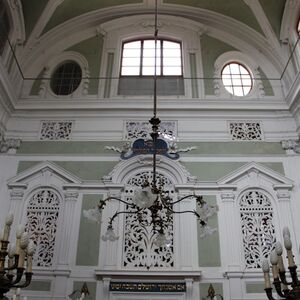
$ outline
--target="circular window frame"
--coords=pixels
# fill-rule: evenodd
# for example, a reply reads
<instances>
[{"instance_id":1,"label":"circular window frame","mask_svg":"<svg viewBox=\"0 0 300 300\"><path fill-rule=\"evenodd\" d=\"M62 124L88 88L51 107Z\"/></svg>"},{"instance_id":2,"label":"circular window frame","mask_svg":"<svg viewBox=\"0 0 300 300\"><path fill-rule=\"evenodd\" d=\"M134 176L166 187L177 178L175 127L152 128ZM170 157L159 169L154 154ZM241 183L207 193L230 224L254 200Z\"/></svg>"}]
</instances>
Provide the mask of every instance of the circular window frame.
<instances>
[{"instance_id":1,"label":"circular window frame","mask_svg":"<svg viewBox=\"0 0 300 300\"><path fill-rule=\"evenodd\" d=\"M78 62L74 60L67 60L63 61L55 67L51 73L50 79L49 82L49 86L52 93L59 97L69 96L74 94L80 86L82 82L83 78L83 72L82 68ZM68 64L72 64L76 65L76 69L78 67L80 70L80 81L72 91L66 94L60 94L55 92L53 86L52 87L55 73L63 66ZM72 79L70 77L69 81L70 79L69 85L72 81ZM68 86L68 87L70 91L70 86ZM65 79L64 77L63 79Z\"/></svg>"},{"instance_id":2,"label":"circular window frame","mask_svg":"<svg viewBox=\"0 0 300 300\"><path fill-rule=\"evenodd\" d=\"M259 99L265 97L265 92L264 87L260 79L259 66L256 61L255 61L246 54L239 51L229 51L220 55L216 60L214 64L214 92L215 96L225 99L248 100L251 98ZM234 62L239 64L246 68L250 74L252 81L252 87L250 91L247 95L243 96L236 96L227 91L222 81L222 71L225 66L232 62ZM274 86L271 84L273 90L275 94Z\"/></svg>"},{"instance_id":3,"label":"circular window frame","mask_svg":"<svg viewBox=\"0 0 300 300\"><path fill-rule=\"evenodd\" d=\"M87 59L79 53L71 51L69 51L55 57L51 60L49 62L44 68L43 77L44 78L41 83L40 87L40 91L39 95L46 98L48 97L64 99L80 97L84 95L88 94L89 82L89 67ZM74 61L80 66L82 74L82 78L80 83L76 89L71 94L65 95L58 95L53 92L50 84L52 75L61 65L68 61Z\"/></svg>"},{"instance_id":4,"label":"circular window frame","mask_svg":"<svg viewBox=\"0 0 300 300\"><path fill-rule=\"evenodd\" d=\"M231 60L222 66L220 73L221 77L221 82L225 90L231 95L235 97L242 98L247 97L251 92L254 86L253 74L250 69L250 68L245 65L245 64L240 62L240 61L235 60ZM225 68L232 64L236 64L242 67L248 72L247 77L249 74L251 82L251 86L248 92L249 93L247 93L243 95L236 95L233 91L233 93L229 91L223 81L223 72ZM237 74L240 75L239 79L241 79L242 84L241 86L242 90L244 86L243 84L242 74ZM232 78L232 74L229 74L230 78L231 80ZM233 88L238 86L232 85L232 89Z\"/></svg>"}]
</instances>

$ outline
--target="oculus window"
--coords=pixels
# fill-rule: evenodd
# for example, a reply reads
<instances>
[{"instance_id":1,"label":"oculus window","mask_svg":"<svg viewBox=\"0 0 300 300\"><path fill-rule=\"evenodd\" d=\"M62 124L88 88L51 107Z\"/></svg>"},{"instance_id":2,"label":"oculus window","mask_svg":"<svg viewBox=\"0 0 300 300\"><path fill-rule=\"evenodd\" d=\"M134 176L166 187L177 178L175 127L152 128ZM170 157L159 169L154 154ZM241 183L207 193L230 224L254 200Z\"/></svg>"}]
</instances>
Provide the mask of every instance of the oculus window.
<instances>
[{"instance_id":1,"label":"oculus window","mask_svg":"<svg viewBox=\"0 0 300 300\"><path fill-rule=\"evenodd\" d=\"M50 86L52 91L57 95L69 95L73 93L78 87L82 79L82 72L81 68L76 62L72 61L69 61L62 64L56 68L51 77Z\"/></svg>"},{"instance_id":2,"label":"oculus window","mask_svg":"<svg viewBox=\"0 0 300 300\"><path fill-rule=\"evenodd\" d=\"M223 84L226 90L233 95L238 96L245 96L250 93L251 90L253 85L253 81L250 73L247 68L240 64L236 62L232 62L225 65L225 66L222 71L221 74Z\"/></svg>"},{"instance_id":3,"label":"oculus window","mask_svg":"<svg viewBox=\"0 0 300 300\"><path fill-rule=\"evenodd\" d=\"M122 52L120 72L119 90L118 93L124 95L151 95L153 92L153 77L155 74L155 64L156 66L156 75L158 76L157 85L157 92L161 95L180 95L184 94L182 56L182 51L180 42L163 39L157 39L155 48L155 39L140 39L123 43Z\"/></svg>"}]
</instances>

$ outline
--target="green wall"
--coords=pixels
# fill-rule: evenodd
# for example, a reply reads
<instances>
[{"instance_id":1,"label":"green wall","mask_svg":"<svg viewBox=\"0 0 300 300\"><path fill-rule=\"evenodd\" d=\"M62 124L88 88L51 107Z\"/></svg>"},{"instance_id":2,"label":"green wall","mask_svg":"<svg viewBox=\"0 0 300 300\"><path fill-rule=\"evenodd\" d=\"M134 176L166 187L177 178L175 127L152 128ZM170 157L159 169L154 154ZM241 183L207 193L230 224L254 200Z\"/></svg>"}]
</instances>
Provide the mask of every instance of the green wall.
<instances>
[{"instance_id":1,"label":"green wall","mask_svg":"<svg viewBox=\"0 0 300 300\"><path fill-rule=\"evenodd\" d=\"M213 81L214 75L214 65L217 58L222 54L229 51L239 51L232 46L212 37L208 36L209 35L204 35L201 39L201 49L203 69L203 73L205 80L204 79L205 94L210 95L214 95Z\"/></svg>"},{"instance_id":2,"label":"green wall","mask_svg":"<svg viewBox=\"0 0 300 300\"><path fill-rule=\"evenodd\" d=\"M95 194L95 195L83 195L80 223L80 227L78 241L77 250L76 265L89 266L97 266L98 264L99 249L100 237L100 224L93 222L89 221L88 219L83 216L83 210L94 208L99 202L101 196Z\"/></svg>"},{"instance_id":3,"label":"green wall","mask_svg":"<svg viewBox=\"0 0 300 300\"><path fill-rule=\"evenodd\" d=\"M82 14L84 14L94 10L101 9L112 6L123 5L128 4L141 3L143 0L100 0L102 1L96 0L90 0L86 1L78 0L64 0L58 7L50 19L44 30L44 33L48 31L58 25L66 21Z\"/></svg>"},{"instance_id":4,"label":"green wall","mask_svg":"<svg viewBox=\"0 0 300 300\"><path fill-rule=\"evenodd\" d=\"M24 18L26 35L27 40L32 31L41 14L45 8L48 2L48 0L22 0L22 6Z\"/></svg>"},{"instance_id":5,"label":"green wall","mask_svg":"<svg viewBox=\"0 0 300 300\"><path fill-rule=\"evenodd\" d=\"M73 51L77 52L81 54L85 57L88 62L89 72L89 94L97 94L98 92L99 75L102 55L103 45L103 35L99 35L83 41L65 50L66 51Z\"/></svg>"},{"instance_id":6,"label":"green wall","mask_svg":"<svg viewBox=\"0 0 300 300\"><path fill-rule=\"evenodd\" d=\"M219 13L224 14L232 18L245 24L262 34L263 33L259 24L255 16L249 6L241 0L240 1L236 0L204 0L164 0L165 3L169 3L190 6L210 10ZM275 0L270 0L273 1Z\"/></svg>"},{"instance_id":7,"label":"green wall","mask_svg":"<svg viewBox=\"0 0 300 300\"><path fill-rule=\"evenodd\" d=\"M260 3L273 29L273 30L278 38L279 40L280 36L281 22L284 10L286 0L275 0L277 1L271 0L259 0ZM295 30L296 32L296 27Z\"/></svg>"},{"instance_id":8,"label":"green wall","mask_svg":"<svg viewBox=\"0 0 300 300\"><path fill-rule=\"evenodd\" d=\"M202 267L216 267L221 265L220 254L219 232L218 223L218 218L216 214L215 216L208 220L208 225L212 228L217 228L218 231L212 234L202 238L199 237L201 231L201 227L198 221L198 248L199 266ZM204 200L211 205L216 205L216 200L215 196L204 196Z\"/></svg>"}]
</instances>

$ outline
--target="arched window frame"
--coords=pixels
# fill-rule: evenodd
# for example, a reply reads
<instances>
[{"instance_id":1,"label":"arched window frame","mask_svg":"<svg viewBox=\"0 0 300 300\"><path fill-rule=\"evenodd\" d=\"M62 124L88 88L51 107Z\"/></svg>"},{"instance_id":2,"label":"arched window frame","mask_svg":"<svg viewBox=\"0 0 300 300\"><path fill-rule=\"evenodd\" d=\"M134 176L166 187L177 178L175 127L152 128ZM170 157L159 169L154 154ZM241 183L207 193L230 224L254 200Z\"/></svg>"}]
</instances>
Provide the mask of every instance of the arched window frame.
<instances>
[{"instance_id":1,"label":"arched window frame","mask_svg":"<svg viewBox=\"0 0 300 300\"><path fill-rule=\"evenodd\" d=\"M118 78L120 74L121 65L122 49L123 42L131 40L146 39L154 39L154 18L147 15L134 16L121 18L101 24L98 30L104 37L104 41L100 72L100 78L112 77L113 79L110 84L109 91L109 97L114 98L124 98L124 96L118 94ZM196 70L194 76L198 77L202 77L201 54L199 39L199 24L185 18L168 16L164 16L164 21L158 21L158 27L159 31L158 38L179 42L181 43L182 59L182 76L191 77L190 54L195 55L195 59L197 63ZM184 94L175 96L178 98L188 98L192 97L192 85L191 80L184 80ZM99 95L107 97L105 89L106 84L106 80L100 80L99 89ZM202 87L203 83L199 81L197 87L197 93L200 95L204 90ZM174 98L174 95L164 95L163 98ZM108 75L107 71L112 69L112 72ZM188 30L189 34L185 34ZM136 97L131 95L130 97ZM147 98L150 96L144 96Z\"/></svg>"},{"instance_id":2,"label":"arched window frame","mask_svg":"<svg viewBox=\"0 0 300 300\"><path fill-rule=\"evenodd\" d=\"M158 71L156 75L159 77L183 77L183 66L182 49L182 45L181 41L166 38L160 37L157 40L157 57L160 58L159 66L160 68L159 73ZM133 76L142 77L152 77L155 75L144 75L142 71L144 65L143 60L145 57L143 53L145 48L144 47L144 42L150 40L154 41L154 38L144 38L140 37L142 38L123 41L122 46L122 50L120 66L120 77L129 77ZM122 74L123 61L124 57L123 55L124 51L124 46L128 43L134 42L138 42L139 41L141 42L140 57L139 70L139 74L135 75L126 75ZM170 42L175 43L179 45L180 53L180 67L181 71L180 72L181 74L172 75L172 74L168 75L164 74L164 70L165 66L163 60L164 60L163 51L165 49L163 46L164 42Z\"/></svg>"}]
</instances>

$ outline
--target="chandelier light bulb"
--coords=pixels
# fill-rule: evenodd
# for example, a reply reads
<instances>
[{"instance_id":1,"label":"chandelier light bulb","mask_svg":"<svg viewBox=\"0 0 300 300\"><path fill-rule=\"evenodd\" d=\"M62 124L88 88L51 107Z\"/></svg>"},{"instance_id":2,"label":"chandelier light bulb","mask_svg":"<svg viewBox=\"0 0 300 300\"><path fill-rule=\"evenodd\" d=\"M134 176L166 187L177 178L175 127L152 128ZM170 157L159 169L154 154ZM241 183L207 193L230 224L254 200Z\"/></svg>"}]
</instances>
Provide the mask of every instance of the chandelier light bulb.
<instances>
[{"instance_id":1,"label":"chandelier light bulb","mask_svg":"<svg viewBox=\"0 0 300 300\"><path fill-rule=\"evenodd\" d=\"M12 225L14 217L12 213L10 213L6 216L5 221L5 225L9 225L8 226Z\"/></svg>"},{"instance_id":2,"label":"chandelier light bulb","mask_svg":"<svg viewBox=\"0 0 300 300\"><path fill-rule=\"evenodd\" d=\"M278 256L282 255L283 249L281 244L278 240L275 245L275 249Z\"/></svg>"},{"instance_id":3,"label":"chandelier light bulb","mask_svg":"<svg viewBox=\"0 0 300 300\"><path fill-rule=\"evenodd\" d=\"M157 198L158 195L154 193L153 192L150 186L146 186L148 187L144 187L141 189L137 189L134 194L133 201L139 208L148 208L152 206Z\"/></svg>"},{"instance_id":4,"label":"chandelier light bulb","mask_svg":"<svg viewBox=\"0 0 300 300\"><path fill-rule=\"evenodd\" d=\"M278 254L277 256L276 250L273 250L270 255L270 263L273 265L277 265L278 261Z\"/></svg>"},{"instance_id":5,"label":"chandelier light bulb","mask_svg":"<svg viewBox=\"0 0 300 300\"><path fill-rule=\"evenodd\" d=\"M290 237L287 235L285 235L284 238L284 245L286 249L287 250L291 250L292 248L292 243Z\"/></svg>"},{"instance_id":6,"label":"chandelier light bulb","mask_svg":"<svg viewBox=\"0 0 300 300\"><path fill-rule=\"evenodd\" d=\"M16 253L16 245L14 244L9 244L8 249L8 257L12 259Z\"/></svg>"},{"instance_id":7,"label":"chandelier light bulb","mask_svg":"<svg viewBox=\"0 0 300 300\"><path fill-rule=\"evenodd\" d=\"M27 232L23 232L21 236L20 243L21 250L22 248L23 250L26 249L27 245L28 247L29 240L29 236Z\"/></svg>"},{"instance_id":8,"label":"chandelier light bulb","mask_svg":"<svg viewBox=\"0 0 300 300\"><path fill-rule=\"evenodd\" d=\"M24 225L21 224L17 226L16 233L16 238L19 239L20 239L25 230L25 229Z\"/></svg>"},{"instance_id":9,"label":"chandelier light bulb","mask_svg":"<svg viewBox=\"0 0 300 300\"><path fill-rule=\"evenodd\" d=\"M118 240L119 238L115 233L112 226L110 225L109 225L105 234L103 235L102 236L102 240L105 241L113 241L111 242Z\"/></svg>"},{"instance_id":10,"label":"chandelier light bulb","mask_svg":"<svg viewBox=\"0 0 300 300\"><path fill-rule=\"evenodd\" d=\"M288 227L284 227L283 230L283 237L286 236L288 236L290 239L290 232Z\"/></svg>"}]
</instances>

